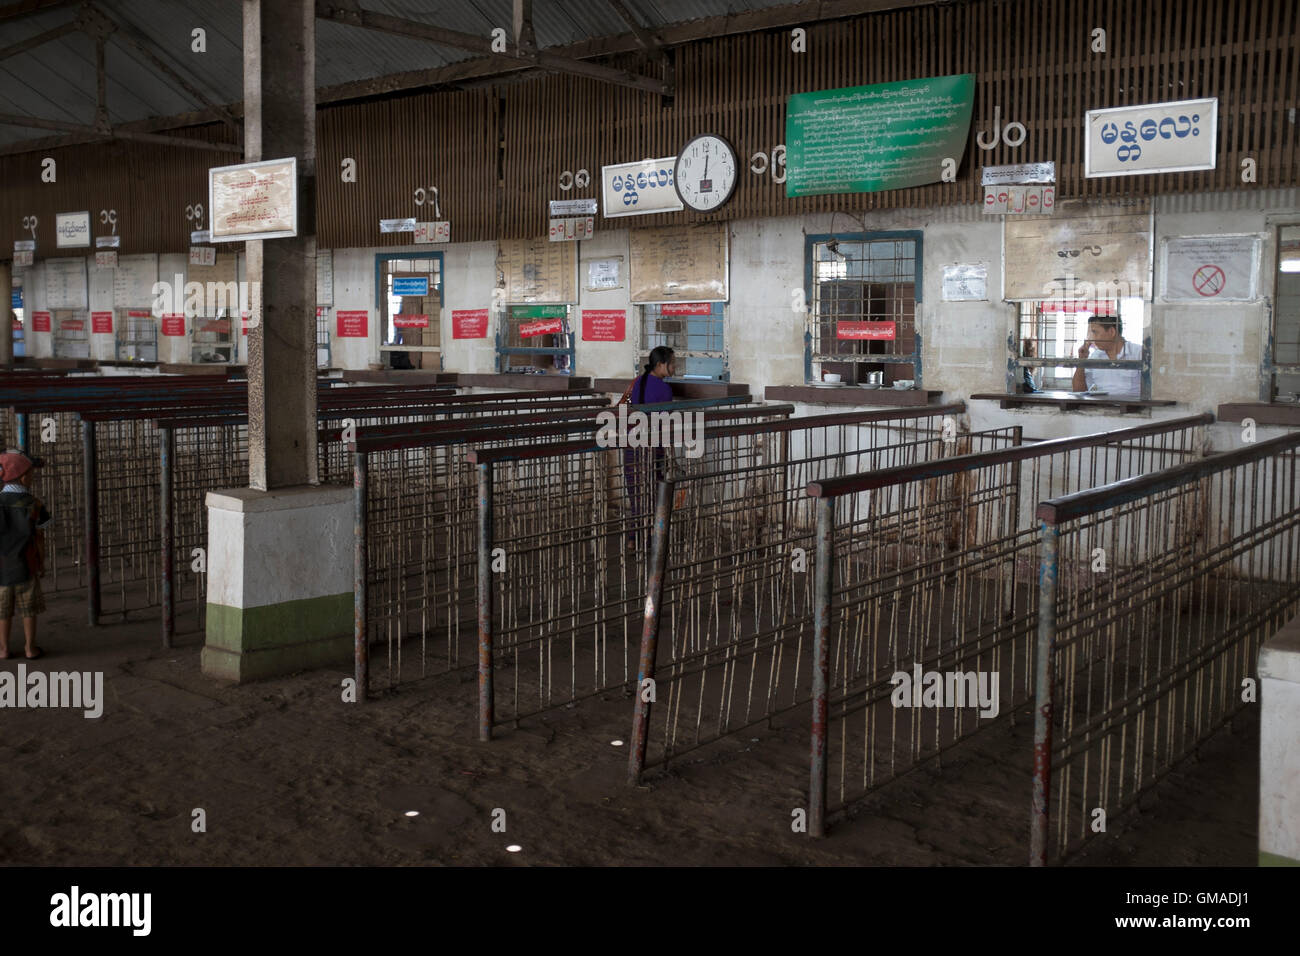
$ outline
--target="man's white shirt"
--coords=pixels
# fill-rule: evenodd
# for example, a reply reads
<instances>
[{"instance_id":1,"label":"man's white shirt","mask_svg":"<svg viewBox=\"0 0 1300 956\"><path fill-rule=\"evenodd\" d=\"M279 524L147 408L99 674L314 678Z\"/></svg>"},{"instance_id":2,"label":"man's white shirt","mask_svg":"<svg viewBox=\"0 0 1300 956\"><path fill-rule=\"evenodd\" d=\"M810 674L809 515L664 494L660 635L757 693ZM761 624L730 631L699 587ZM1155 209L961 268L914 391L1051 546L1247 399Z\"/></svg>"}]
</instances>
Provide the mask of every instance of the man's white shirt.
<instances>
[{"instance_id":1,"label":"man's white shirt","mask_svg":"<svg viewBox=\"0 0 1300 956\"><path fill-rule=\"evenodd\" d=\"M1091 389L1095 384L1097 389L1113 395L1141 395L1141 374L1139 369L1085 369L1085 383ZM1142 346L1136 342L1126 341L1115 360L1140 360L1142 356ZM1092 346L1087 357L1091 360L1110 360L1110 356L1102 349Z\"/></svg>"}]
</instances>

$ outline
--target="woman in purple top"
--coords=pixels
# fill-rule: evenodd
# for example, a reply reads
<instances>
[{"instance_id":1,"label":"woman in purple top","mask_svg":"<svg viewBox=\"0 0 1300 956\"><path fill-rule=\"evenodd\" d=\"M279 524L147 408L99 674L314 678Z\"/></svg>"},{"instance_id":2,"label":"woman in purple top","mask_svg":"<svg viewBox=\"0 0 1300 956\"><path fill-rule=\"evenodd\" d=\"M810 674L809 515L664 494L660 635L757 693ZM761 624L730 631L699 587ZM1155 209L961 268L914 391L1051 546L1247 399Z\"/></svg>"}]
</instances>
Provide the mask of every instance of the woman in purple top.
<instances>
[{"instance_id":1,"label":"woman in purple top","mask_svg":"<svg viewBox=\"0 0 1300 956\"><path fill-rule=\"evenodd\" d=\"M637 538L644 520L653 510L652 498L655 484L663 475L663 449L653 449L654 476L644 481L648 457L645 449L626 448L624 452L625 485L629 500L629 523L632 529L628 534L628 548L639 547ZM675 374L674 351L666 346L658 346L651 351L644 373L635 379L628 394L628 399L633 406L671 402L673 398L672 390L665 380Z\"/></svg>"}]
</instances>

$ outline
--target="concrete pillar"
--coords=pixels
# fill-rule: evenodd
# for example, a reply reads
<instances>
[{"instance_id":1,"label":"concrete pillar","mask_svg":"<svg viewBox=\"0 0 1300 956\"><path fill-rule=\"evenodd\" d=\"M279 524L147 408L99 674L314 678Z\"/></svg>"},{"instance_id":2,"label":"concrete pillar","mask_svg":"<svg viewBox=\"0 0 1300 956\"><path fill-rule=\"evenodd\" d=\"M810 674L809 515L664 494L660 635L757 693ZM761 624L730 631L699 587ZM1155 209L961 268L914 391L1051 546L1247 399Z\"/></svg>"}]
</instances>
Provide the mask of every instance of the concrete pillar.
<instances>
[{"instance_id":1,"label":"concrete pillar","mask_svg":"<svg viewBox=\"0 0 1300 956\"><path fill-rule=\"evenodd\" d=\"M260 284L262 313L248 337L248 368L250 488L262 490L317 483L315 299L315 6L312 0L244 0L245 161L297 157L299 181L299 237L246 243L248 282Z\"/></svg>"},{"instance_id":2,"label":"concrete pillar","mask_svg":"<svg viewBox=\"0 0 1300 956\"><path fill-rule=\"evenodd\" d=\"M0 330L0 366L10 366L13 362L13 334L12 330L14 313L11 307L12 285L12 277L11 268L8 263L0 262L0 295L3 295L3 302L0 306L0 316L3 320L3 330Z\"/></svg>"},{"instance_id":3,"label":"concrete pillar","mask_svg":"<svg viewBox=\"0 0 1300 956\"><path fill-rule=\"evenodd\" d=\"M1292 620L1264 645L1259 659L1261 722L1261 749L1259 834L1260 865L1300 866L1300 618Z\"/></svg>"},{"instance_id":4,"label":"concrete pillar","mask_svg":"<svg viewBox=\"0 0 1300 956\"><path fill-rule=\"evenodd\" d=\"M269 677L332 663L346 663L352 652L353 561L352 488L319 486L316 431L314 3L310 0L244 0L245 160L298 158L298 237L246 242L246 273L255 323L248 336L249 488L209 492L207 623L201 669L212 678L240 681Z\"/></svg>"}]
</instances>

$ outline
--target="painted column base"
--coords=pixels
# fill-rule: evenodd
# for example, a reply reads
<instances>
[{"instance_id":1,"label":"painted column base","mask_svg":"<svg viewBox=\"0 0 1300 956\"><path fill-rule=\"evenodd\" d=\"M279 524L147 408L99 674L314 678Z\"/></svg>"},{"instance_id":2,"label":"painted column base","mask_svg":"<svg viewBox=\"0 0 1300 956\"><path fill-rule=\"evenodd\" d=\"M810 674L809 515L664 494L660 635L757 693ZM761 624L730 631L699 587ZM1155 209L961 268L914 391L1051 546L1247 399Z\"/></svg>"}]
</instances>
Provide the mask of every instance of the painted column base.
<instances>
[{"instance_id":1,"label":"painted column base","mask_svg":"<svg viewBox=\"0 0 1300 956\"><path fill-rule=\"evenodd\" d=\"M309 669L347 663L353 654L353 541L352 488L343 486L316 486L260 492L245 488L209 493L208 590L206 641L201 657L202 673L215 679L242 682L284 675Z\"/></svg>"},{"instance_id":2,"label":"painted column base","mask_svg":"<svg viewBox=\"0 0 1300 956\"><path fill-rule=\"evenodd\" d=\"M246 609L208 604L206 643L202 653L202 672L209 677L239 682L283 675L306 669L349 663L353 655L353 592L343 594Z\"/></svg>"},{"instance_id":3,"label":"painted column base","mask_svg":"<svg viewBox=\"0 0 1300 956\"><path fill-rule=\"evenodd\" d=\"M1263 646L1259 660L1261 723L1260 815L1259 820L1260 866L1300 866L1300 617L1289 622Z\"/></svg>"}]
</instances>

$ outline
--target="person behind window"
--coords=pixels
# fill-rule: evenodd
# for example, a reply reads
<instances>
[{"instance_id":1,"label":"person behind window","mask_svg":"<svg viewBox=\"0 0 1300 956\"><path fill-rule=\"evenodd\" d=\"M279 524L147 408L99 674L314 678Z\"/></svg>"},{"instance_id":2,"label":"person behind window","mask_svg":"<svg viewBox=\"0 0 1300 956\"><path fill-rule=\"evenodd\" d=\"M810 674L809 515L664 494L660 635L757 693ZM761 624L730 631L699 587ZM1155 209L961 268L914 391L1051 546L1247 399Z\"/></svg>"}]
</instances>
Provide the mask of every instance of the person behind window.
<instances>
[{"instance_id":1,"label":"person behind window","mask_svg":"<svg viewBox=\"0 0 1300 956\"><path fill-rule=\"evenodd\" d=\"M1137 343L1127 341L1122 337L1119 318L1098 316L1088 320L1088 337L1078 350L1078 358L1100 360L1141 360L1143 348ZM1072 387L1075 392L1092 391L1103 391L1111 395L1141 395L1141 374L1139 369L1090 369L1076 368L1072 381Z\"/></svg>"},{"instance_id":2,"label":"person behind window","mask_svg":"<svg viewBox=\"0 0 1300 956\"><path fill-rule=\"evenodd\" d=\"M1024 393L1035 393L1041 391L1035 379L1035 372L1030 366L1022 366L1022 384ZM1022 338L1022 356L1029 358L1036 357L1033 338Z\"/></svg>"},{"instance_id":3,"label":"person behind window","mask_svg":"<svg viewBox=\"0 0 1300 956\"><path fill-rule=\"evenodd\" d=\"M639 527L653 509L652 497L658 481L664 476L664 453L662 448L654 449L651 456L645 449L626 448L623 453L625 485L629 503L628 514L631 529L626 536L629 549L640 549L643 543L637 539L644 529ZM651 351L644 372L634 380L620 401L638 405L655 404L673 401L672 389L665 380L675 374L674 351L667 346L658 346ZM647 459L653 458L653 474L646 477Z\"/></svg>"}]
</instances>

